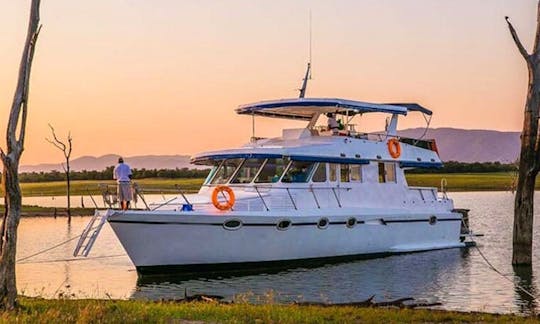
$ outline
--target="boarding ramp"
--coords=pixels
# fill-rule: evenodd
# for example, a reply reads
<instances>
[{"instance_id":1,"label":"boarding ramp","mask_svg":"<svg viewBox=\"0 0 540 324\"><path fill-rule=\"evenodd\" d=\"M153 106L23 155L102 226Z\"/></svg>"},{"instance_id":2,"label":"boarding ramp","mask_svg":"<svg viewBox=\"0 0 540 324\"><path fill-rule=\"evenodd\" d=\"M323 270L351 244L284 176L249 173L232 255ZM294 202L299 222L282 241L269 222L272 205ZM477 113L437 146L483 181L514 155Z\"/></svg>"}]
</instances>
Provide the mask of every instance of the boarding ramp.
<instances>
[{"instance_id":1,"label":"boarding ramp","mask_svg":"<svg viewBox=\"0 0 540 324\"><path fill-rule=\"evenodd\" d=\"M115 212L111 209L104 211L96 210L94 215L86 226L81 235L72 256L77 257L82 256L87 257L95 242L103 226L106 222L109 216Z\"/></svg>"}]
</instances>

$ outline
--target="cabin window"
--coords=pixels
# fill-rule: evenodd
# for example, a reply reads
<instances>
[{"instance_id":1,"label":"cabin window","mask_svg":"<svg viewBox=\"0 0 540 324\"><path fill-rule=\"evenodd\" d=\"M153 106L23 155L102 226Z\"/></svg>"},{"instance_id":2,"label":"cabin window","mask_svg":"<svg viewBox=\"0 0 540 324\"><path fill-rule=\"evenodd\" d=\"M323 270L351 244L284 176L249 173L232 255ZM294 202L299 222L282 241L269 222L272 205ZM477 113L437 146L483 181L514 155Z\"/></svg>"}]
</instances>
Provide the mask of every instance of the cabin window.
<instances>
[{"instance_id":1,"label":"cabin window","mask_svg":"<svg viewBox=\"0 0 540 324\"><path fill-rule=\"evenodd\" d=\"M311 172L314 166L313 162L296 161L292 161L287 171L283 177L282 182L291 183L300 183L307 182Z\"/></svg>"},{"instance_id":2,"label":"cabin window","mask_svg":"<svg viewBox=\"0 0 540 324\"><path fill-rule=\"evenodd\" d=\"M329 164L329 179L332 183L333 182L337 181L337 174L338 164L330 163Z\"/></svg>"},{"instance_id":3,"label":"cabin window","mask_svg":"<svg viewBox=\"0 0 540 324\"><path fill-rule=\"evenodd\" d=\"M243 160L239 158L237 159L228 159L224 161L215 173L215 175L211 183L214 184L223 184L227 183L228 179L234 174L234 172L238 167L242 161Z\"/></svg>"},{"instance_id":4,"label":"cabin window","mask_svg":"<svg viewBox=\"0 0 540 324\"><path fill-rule=\"evenodd\" d=\"M326 163L319 163L317 169L316 169L312 178L312 181L315 182L326 182Z\"/></svg>"},{"instance_id":5,"label":"cabin window","mask_svg":"<svg viewBox=\"0 0 540 324\"><path fill-rule=\"evenodd\" d=\"M253 159L246 159L242 164L239 170L230 182L231 183L250 183L253 179L257 173L261 166L264 161L263 159L257 159L251 158Z\"/></svg>"},{"instance_id":6,"label":"cabin window","mask_svg":"<svg viewBox=\"0 0 540 324\"><path fill-rule=\"evenodd\" d=\"M395 163L385 163L386 182L396 182L396 167Z\"/></svg>"},{"instance_id":7,"label":"cabin window","mask_svg":"<svg viewBox=\"0 0 540 324\"><path fill-rule=\"evenodd\" d=\"M204 184L209 184L212 179L214 176L218 168L222 161L220 160L215 160L214 162L216 163L212 168L206 178L204 182Z\"/></svg>"},{"instance_id":8,"label":"cabin window","mask_svg":"<svg viewBox=\"0 0 540 324\"><path fill-rule=\"evenodd\" d=\"M349 168L350 176L350 181L359 182L363 181L362 180L362 170L361 165L357 164L352 164L354 165L350 165L350 170Z\"/></svg>"},{"instance_id":9,"label":"cabin window","mask_svg":"<svg viewBox=\"0 0 540 324\"><path fill-rule=\"evenodd\" d=\"M340 167L340 181L343 182L349 182L350 170L350 166L347 164L341 164Z\"/></svg>"},{"instance_id":10,"label":"cabin window","mask_svg":"<svg viewBox=\"0 0 540 324\"><path fill-rule=\"evenodd\" d=\"M396 174L395 163L378 163L379 177L379 182L381 183L392 182L396 182Z\"/></svg>"},{"instance_id":11,"label":"cabin window","mask_svg":"<svg viewBox=\"0 0 540 324\"><path fill-rule=\"evenodd\" d=\"M257 183L274 183L278 181L281 177L289 161L288 159L278 158L270 158L267 159L255 181Z\"/></svg>"}]
</instances>

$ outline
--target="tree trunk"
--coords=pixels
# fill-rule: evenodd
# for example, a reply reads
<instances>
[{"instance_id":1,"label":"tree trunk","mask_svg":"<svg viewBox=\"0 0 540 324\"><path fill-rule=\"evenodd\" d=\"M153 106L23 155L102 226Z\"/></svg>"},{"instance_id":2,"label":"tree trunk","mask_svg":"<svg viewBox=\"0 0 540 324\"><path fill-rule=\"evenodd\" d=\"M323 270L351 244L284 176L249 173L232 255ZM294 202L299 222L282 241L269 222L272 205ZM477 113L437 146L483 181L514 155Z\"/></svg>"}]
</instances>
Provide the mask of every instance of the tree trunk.
<instances>
[{"instance_id":1,"label":"tree trunk","mask_svg":"<svg viewBox=\"0 0 540 324\"><path fill-rule=\"evenodd\" d=\"M540 169L540 136L538 126L540 103L540 3L539 0L537 11L537 30L532 54L529 54L519 39L517 33L507 17L505 17L512 37L520 53L526 61L529 77L527 97L524 113L524 119L521 137L521 145L518 181L516 192L514 210L513 245L512 265L532 265L533 224L534 218L534 198L536 177Z\"/></svg>"},{"instance_id":2,"label":"tree trunk","mask_svg":"<svg viewBox=\"0 0 540 324\"><path fill-rule=\"evenodd\" d=\"M72 223L71 222L71 209L70 190L70 172L69 159L67 159L66 162L66 172L67 192L67 206L68 224Z\"/></svg>"},{"instance_id":3,"label":"tree trunk","mask_svg":"<svg viewBox=\"0 0 540 324\"><path fill-rule=\"evenodd\" d=\"M517 265L527 265L532 263L532 250L533 228L534 210L533 212L534 194L534 190L536 174L528 174L519 176L518 187L516 193L514 211L513 244L512 264Z\"/></svg>"},{"instance_id":4,"label":"tree trunk","mask_svg":"<svg viewBox=\"0 0 540 324\"><path fill-rule=\"evenodd\" d=\"M20 65L17 85L9 116L6 134L7 154L0 148L0 157L3 163L2 186L4 193L5 212L3 216L0 232L0 309L9 310L15 308L17 301L17 293L15 273L17 230L20 218L21 206L21 193L18 176L19 161L24 148L29 91L30 75L35 46L39 32L39 12L40 0L32 0L27 34Z\"/></svg>"},{"instance_id":5,"label":"tree trunk","mask_svg":"<svg viewBox=\"0 0 540 324\"><path fill-rule=\"evenodd\" d=\"M5 197L4 201L6 208L3 220L3 234L0 255L0 302L4 309L12 309L16 306L17 296L15 269L16 246L17 240L17 228L19 223L21 207L21 196L17 173L18 165L18 161L13 161L7 156L2 175L2 182L6 191Z\"/></svg>"}]
</instances>

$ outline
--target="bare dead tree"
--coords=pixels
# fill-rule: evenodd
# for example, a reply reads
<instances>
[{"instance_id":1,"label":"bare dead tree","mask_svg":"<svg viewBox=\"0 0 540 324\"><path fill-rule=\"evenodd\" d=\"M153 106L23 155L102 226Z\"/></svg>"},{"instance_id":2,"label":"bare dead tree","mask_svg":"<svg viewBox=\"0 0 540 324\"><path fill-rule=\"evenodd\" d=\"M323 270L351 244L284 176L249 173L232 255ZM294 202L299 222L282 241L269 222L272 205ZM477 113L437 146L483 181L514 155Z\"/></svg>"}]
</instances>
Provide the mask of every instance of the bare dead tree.
<instances>
[{"instance_id":1,"label":"bare dead tree","mask_svg":"<svg viewBox=\"0 0 540 324\"><path fill-rule=\"evenodd\" d=\"M513 243L513 250L512 265L530 265L532 261L532 246L534 213L533 209L535 184L537 175L540 169L540 135L539 131L540 101L540 1L537 10L537 27L533 51L530 55L521 42L515 30L508 17L505 18L512 37L520 53L523 57L527 65L529 75L527 97L524 112L524 119L521 137L521 145L518 180L516 191L514 210Z\"/></svg>"},{"instance_id":2,"label":"bare dead tree","mask_svg":"<svg viewBox=\"0 0 540 324\"><path fill-rule=\"evenodd\" d=\"M56 134L55 130L51 124L49 124L53 139L46 138L46 140L58 149L62 151L65 159L65 163L66 164L62 163L62 167L66 175L67 195L67 210L66 210L68 217L68 224L71 223L71 212L70 207L71 209L70 198L70 159L72 151L72 139L70 131L67 137L67 144L59 139Z\"/></svg>"},{"instance_id":3,"label":"bare dead tree","mask_svg":"<svg viewBox=\"0 0 540 324\"><path fill-rule=\"evenodd\" d=\"M17 230L20 218L21 206L21 193L18 176L18 169L21 155L24 149L24 145L28 108L29 86L32 63L37 39L41 28L39 24L40 18L40 0L32 0L31 4L29 21L26 38L19 69L17 85L9 116L6 134L7 150L0 149L0 157L3 163L2 184L4 195L5 211L0 229L1 238L0 247L0 309L13 309L17 303L17 291L16 286L15 263L17 236Z\"/></svg>"}]
</instances>

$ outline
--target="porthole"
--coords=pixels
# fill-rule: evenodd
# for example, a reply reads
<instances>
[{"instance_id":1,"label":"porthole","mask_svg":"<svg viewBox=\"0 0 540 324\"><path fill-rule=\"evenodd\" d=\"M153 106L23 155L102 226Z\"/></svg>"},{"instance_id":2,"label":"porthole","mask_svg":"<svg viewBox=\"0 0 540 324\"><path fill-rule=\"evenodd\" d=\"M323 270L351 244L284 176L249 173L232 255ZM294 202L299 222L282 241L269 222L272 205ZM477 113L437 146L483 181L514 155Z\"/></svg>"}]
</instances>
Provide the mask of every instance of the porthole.
<instances>
[{"instance_id":1,"label":"porthole","mask_svg":"<svg viewBox=\"0 0 540 324\"><path fill-rule=\"evenodd\" d=\"M346 226L349 228L353 228L357 223L357 221L355 217L351 217L349 218L348 218L346 222Z\"/></svg>"},{"instance_id":2,"label":"porthole","mask_svg":"<svg viewBox=\"0 0 540 324\"><path fill-rule=\"evenodd\" d=\"M242 223L240 220L236 219L232 219L224 222L223 227L228 230L237 230L242 227Z\"/></svg>"},{"instance_id":3,"label":"porthole","mask_svg":"<svg viewBox=\"0 0 540 324\"><path fill-rule=\"evenodd\" d=\"M329 220L325 217L322 218L318 221L317 226L320 229L325 229L327 228L329 224Z\"/></svg>"},{"instance_id":4,"label":"porthole","mask_svg":"<svg viewBox=\"0 0 540 324\"><path fill-rule=\"evenodd\" d=\"M435 216L431 216L429 219L429 224L431 225L435 225L437 221L437 217Z\"/></svg>"},{"instance_id":5,"label":"porthole","mask_svg":"<svg viewBox=\"0 0 540 324\"><path fill-rule=\"evenodd\" d=\"M291 221L287 219L283 219L278 222L276 226L278 230L279 230L283 231L288 229L291 226L292 222Z\"/></svg>"}]
</instances>

